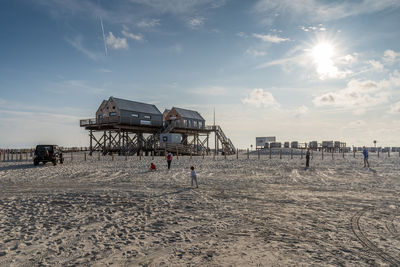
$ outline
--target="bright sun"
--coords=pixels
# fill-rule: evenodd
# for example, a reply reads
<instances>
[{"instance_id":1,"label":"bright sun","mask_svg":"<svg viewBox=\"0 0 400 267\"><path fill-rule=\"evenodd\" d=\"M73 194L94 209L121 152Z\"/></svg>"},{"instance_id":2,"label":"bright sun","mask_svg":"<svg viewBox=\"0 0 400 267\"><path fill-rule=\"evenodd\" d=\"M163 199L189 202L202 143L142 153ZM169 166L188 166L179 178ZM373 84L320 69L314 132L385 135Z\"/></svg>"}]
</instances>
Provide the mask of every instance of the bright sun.
<instances>
[{"instance_id":1,"label":"bright sun","mask_svg":"<svg viewBox=\"0 0 400 267\"><path fill-rule=\"evenodd\" d=\"M334 65L332 58L334 55L334 50L332 45L328 43L324 42L321 42L316 45L312 50L312 54L314 61L317 66L317 71L321 76L322 80L325 77L334 77L336 76L338 72L338 68Z\"/></svg>"}]
</instances>

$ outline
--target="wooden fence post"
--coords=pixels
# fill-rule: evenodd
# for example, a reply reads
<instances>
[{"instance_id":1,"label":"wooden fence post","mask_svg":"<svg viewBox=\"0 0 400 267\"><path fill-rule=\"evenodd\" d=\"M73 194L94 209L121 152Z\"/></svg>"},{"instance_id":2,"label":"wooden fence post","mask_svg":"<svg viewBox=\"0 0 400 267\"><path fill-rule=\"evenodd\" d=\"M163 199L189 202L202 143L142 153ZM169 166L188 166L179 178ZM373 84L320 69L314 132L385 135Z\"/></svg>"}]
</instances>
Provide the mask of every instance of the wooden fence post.
<instances>
[{"instance_id":1,"label":"wooden fence post","mask_svg":"<svg viewBox=\"0 0 400 267\"><path fill-rule=\"evenodd\" d=\"M355 158L355 149L353 147L353 158Z\"/></svg>"},{"instance_id":2,"label":"wooden fence post","mask_svg":"<svg viewBox=\"0 0 400 267\"><path fill-rule=\"evenodd\" d=\"M84 156L84 160L86 163L87 159L87 155L85 151Z\"/></svg>"},{"instance_id":3,"label":"wooden fence post","mask_svg":"<svg viewBox=\"0 0 400 267\"><path fill-rule=\"evenodd\" d=\"M260 148L258 151L258 159L260 159Z\"/></svg>"},{"instance_id":4,"label":"wooden fence post","mask_svg":"<svg viewBox=\"0 0 400 267\"><path fill-rule=\"evenodd\" d=\"M332 161L334 158L334 151L332 149Z\"/></svg>"},{"instance_id":5,"label":"wooden fence post","mask_svg":"<svg viewBox=\"0 0 400 267\"><path fill-rule=\"evenodd\" d=\"M380 151L378 147L378 159L380 156Z\"/></svg>"},{"instance_id":6,"label":"wooden fence post","mask_svg":"<svg viewBox=\"0 0 400 267\"><path fill-rule=\"evenodd\" d=\"M322 159L324 159L324 151L325 150L321 149L322 153Z\"/></svg>"},{"instance_id":7,"label":"wooden fence post","mask_svg":"<svg viewBox=\"0 0 400 267\"><path fill-rule=\"evenodd\" d=\"M247 147L247 159L249 159L249 149Z\"/></svg>"},{"instance_id":8,"label":"wooden fence post","mask_svg":"<svg viewBox=\"0 0 400 267\"><path fill-rule=\"evenodd\" d=\"M114 161L114 153L111 153L112 157L112 161Z\"/></svg>"},{"instance_id":9,"label":"wooden fence post","mask_svg":"<svg viewBox=\"0 0 400 267\"><path fill-rule=\"evenodd\" d=\"M388 149L388 156L390 159L390 149Z\"/></svg>"},{"instance_id":10,"label":"wooden fence post","mask_svg":"<svg viewBox=\"0 0 400 267\"><path fill-rule=\"evenodd\" d=\"M177 146L176 148L177 160L179 159L179 151Z\"/></svg>"},{"instance_id":11,"label":"wooden fence post","mask_svg":"<svg viewBox=\"0 0 400 267\"><path fill-rule=\"evenodd\" d=\"M19 161L22 162L22 152L20 152L20 154Z\"/></svg>"},{"instance_id":12,"label":"wooden fence post","mask_svg":"<svg viewBox=\"0 0 400 267\"><path fill-rule=\"evenodd\" d=\"M125 161L127 161L127 153L125 153Z\"/></svg>"},{"instance_id":13,"label":"wooden fence post","mask_svg":"<svg viewBox=\"0 0 400 267\"><path fill-rule=\"evenodd\" d=\"M204 160L205 155L204 151L202 151L202 157Z\"/></svg>"},{"instance_id":14,"label":"wooden fence post","mask_svg":"<svg viewBox=\"0 0 400 267\"><path fill-rule=\"evenodd\" d=\"M301 148L301 159L303 159L303 148Z\"/></svg>"},{"instance_id":15,"label":"wooden fence post","mask_svg":"<svg viewBox=\"0 0 400 267\"><path fill-rule=\"evenodd\" d=\"M343 155L343 158L345 158L345 149L343 147L342 151Z\"/></svg>"},{"instance_id":16,"label":"wooden fence post","mask_svg":"<svg viewBox=\"0 0 400 267\"><path fill-rule=\"evenodd\" d=\"M142 158L142 151L140 149L139 154L139 160L143 159Z\"/></svg>"},{"instance_id":17,"label":"wooden fence post","mask_svg":"<svg viewBox=\"0 0 400 267\"><path fill-rule=\"evenodd\" d=\"M269 159L273 158L272 157L272 150L273 149L269 148Z\"/></svg>"},{"instance_id":18,"label":"wooden fence post","mask_svg":"<svg viewBox=\"0 0 400 267\"><path fill-rule=\"evenodd\" d=\"M293 159L293 149L291 149L291 159Z\"/></svg>"},{"instance_id":19,"label":"wooden fence post","mask_svg":"<svg viewBox=\"0 0 400 267\"><path fill-rule=\"evenodd\" d=\"M73 153L72 151L70 155L71 161L72 163L73 160Z\"/></svg>"},{"instance_id":20,"label":"wooden fence post","mask_svg":"<svg viewBox=\"0 0 400 267\"><path fill-rule=\"evenodd\" d=\"M154 150L151 151L152 160L154 160Z\"/></svg>"},{"instance_id":21,"label":"wooden fence post","mask_svg":"<svg viewBox=\"0 0 400 267\"><path fill-rule=\"evenodd\" d=\"M280 159L282 159L282 149L280 149Z\"/></svg>"},{"instance_id":22,"label":"wooden fence post","mask_svg":"<svg viewBox=\"0 0 400 267\"><path fill-rule=\"evenodd\" d=\"M236 159L238 159L238 150L237 148L236 155ZM400 157L400 153L399 151L399 155Z\"/></svg>"},{"instance_id":23,"label":"wooden fence post","mask_svg":"<svg viewBox=\"0 0 400 267\"><path fill-rule=\"evenodd\" d=\"M98 161L102 160L101 159L101 152L99 152L98 157Z\"/></svg>"}]
</instances>

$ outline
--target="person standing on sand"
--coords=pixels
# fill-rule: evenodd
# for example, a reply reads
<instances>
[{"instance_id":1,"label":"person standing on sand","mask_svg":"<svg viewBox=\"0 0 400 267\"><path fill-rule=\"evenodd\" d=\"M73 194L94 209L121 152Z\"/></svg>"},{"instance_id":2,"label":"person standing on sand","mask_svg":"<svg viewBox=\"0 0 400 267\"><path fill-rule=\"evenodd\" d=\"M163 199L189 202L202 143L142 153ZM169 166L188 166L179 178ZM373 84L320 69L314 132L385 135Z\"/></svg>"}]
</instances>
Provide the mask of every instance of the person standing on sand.
<instances>
[{"instance_id":1,"label":"person standing on sand","mask_svg":"<svg viewBox=\"0 0 400 267\"><path fill-rule=\"evenodd\" d=\"M309 168L310 154L310 148L307 148L306 157L306 169Z\"/></svg>"},{"instance_id":2,"label":"person standing on sand","mask_svg":"<svg viewBox=\"0 0 400 267\"><path fill-rule=\"evenodd\" d=\"M172 154L170 152L167 154L167 158L168 170L169 170L171 165L172 159Z\"/></svg>"},{"instance_id":3,"label":"person standing on sand","mask_svg":"<svg viewBox=\"0 0 400 267\"><path fill-rule=\"evenodd\" d=\"M196 188L198 188L197 175L195 169L194 171L194 166L191 166L190 170L191 169L190 175L191 177L191 185L193 188L193 182L194 180L196 184Z\"/></svg>"},{"instance_id":4,"label":"person standing on sand","mask_svg":"<svg viewBox=\"0 0 400 267\"><path fill-rule=\"evenodd\" d=\"M370 165L369 167L368 156L368 151L364 145L363 147L363 151L362 151L364 158L364 167L368 166L369 169Z\"/></svg>"}]
</instances>

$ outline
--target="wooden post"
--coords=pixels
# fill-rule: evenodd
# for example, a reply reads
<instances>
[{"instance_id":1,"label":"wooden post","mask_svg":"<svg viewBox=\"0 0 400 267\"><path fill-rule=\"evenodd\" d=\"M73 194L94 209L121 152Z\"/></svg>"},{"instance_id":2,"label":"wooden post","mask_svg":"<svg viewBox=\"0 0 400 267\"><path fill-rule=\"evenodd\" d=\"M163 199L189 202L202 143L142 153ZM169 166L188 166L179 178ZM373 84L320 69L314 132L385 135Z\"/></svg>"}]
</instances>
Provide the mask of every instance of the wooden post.
<instances>
[{"instance_id":1,"label":"wooden post","mask_svg":"<svg viewBox=\"0 0 400 267\"><path fill-rule=\"evenodd\" d=\"M25 153L26 157L26 161L28 161L28 153L27 152ZM1 158L1 157L0 156L0 158Z\"/></svg>"},{"instance_id":2,"label":"wooden post","mask_svg":"<svg viewBox=\"0 0 400 267\"><path fill-rule=\"evenodd\" d=\"M291 159L293 159L293 149L291 149Z\"/></svg>"},{"instance_id":3,"label":"wooden post","mask_svg":"<svg viewBox=\"0 0 400 267\"><path fill-rule=\"evenodd\" d=\"M22 152L20 152L20 157L19 161L22 162Z\"/></svg>"},{"instance_id":4,"label":"wooden post","mask_svg":"<svg viewBox=\"0 0 400 267\"><path fill-rule=\"evenodd\" d=\"M280 149L280 159L282 159L282 149Z\"/></svg>"},{"instance_id":5,"label":"wooden post","mask_svg":"<svg viewBox=\"0 0 400 267\"><path fill-rule=\"evenodd\" d=\"M154 150L151 151L152 160L154 160Z\"/></svg>"},{"instance_id":6,"label":"wooden post","mask_svg":"<svg viewBox=\"0 0 400 267\"><path fill-rule=\"evenodd\" d=\"M178 161L179 157L179 152L178 147L176 147L177 159Z\"/></svg>"},{"instance_id":7,"label":"wooden post","mask_svg":"<svg viewBox=\"0 0 400 267\"><path fill-rule=\"evenodd\" d=\"M192 149L190 152L190 159L192 159Z\"/></svg>"},{"instance_id":8,"label":"wooden post","mask_svg":"<svg viewBox=\"0 0 400 267\"><path fill-rule=\"evenodd\" d=\"M142 158L142 150L140 150L139 153L139 160L143 159Z\"/></svg>"},{"instance_id":9,"label":"wooden post","mask_svg":"<svg viewBox=\"0 0 400 267\"><path fill-rule=\"evenodd\" d=\"M247 147L247 159L249 159L249 149Z\"/></svg>"},{"instance_id":10,"label":"wooden post","mask_svg":"<svg viewBox=\"0 0 400 267\"><path fill-rule=\"evenodd\" d=\"M378 159L380 156L380 151L378 147Z\"/></svg>"},{"instance_id":11,"label":"wooden post","mask_svg":"<svg viewBox=\"0 0 400 267\"><path fill-rule=\"evenodd\" d=\"M72 163L73 160L73 153L72 151L70 155L71 161Z\"/></svg>"},{"instance_id":12,"label":"wooden post","mask_svg":"<svg viewBox=\"0 0 400 267\"><path fill-rule=\"evenodd\" d=\"M114 161L114 153L111 153L112 157L112 161Z\"/></svg>"},{"instance_id":13,"label":"wooden post","mask_svg":"<svg viewBox=\"0 0 400 267\"><path fill-rule=\"evenodd\" d=\"M301 148L301 159L303 159L303 148Z\"/></svg>"},{"instance_id":14,"label":"wooden post","mask_svg":"<svg viewBox=\"0 0 400 267\"><path fill-rule=\"evenodd\" d=\"M322 159L324 159L324 152L323 147L321 151L322 151Z\"/></svg>"},{"instance_id":15,"label":"wooden post","mask_svg":"<svg viewBox=\"0 0 400 267\"><path fill-rule=\"evenodd\" d=\"M258 150L258 159L260 159L260 150Z\"/></svg>"},{"instance_id":16,"label":"wooden post","mask_svg":"<svg viewBox=\"0 0 400 267\"><path fill-rule=\"evenodd\" d=\"M272 157L272 150L273 149L269 148L269 159L273 158Z\"/></svg>"},{"instance_id":17,"label":"wooden post","mask_svg":"<svg viewBox=\"0 0 400 267\"><path fill-rule=\"evenodd\" d=\"M213 158L215 161L216 152L217 151L214 151Z\"/></svg>"},{"instance_id":18,"label":"wooden post","mask_svg":"<svg viewBox=\"0 0 400 267\"><path fill-rule=\"evenodd\" d=\"M164 151L165 159L167 159L167 152L166 147Z\"/></svg>"},{"instance_id":19,"label":"wooden post","mask_svg":"<svg viewBox=\"0 0 400 267\"><path fill-rule=\"evenodd\" d=\"M332 161L334 158L334 150L332 150Z\"/></svg>"},{"instance_id":20,"label":"wooden post","mask_svg":"<svg viewBox=\"0 0 400 267\"><path fill-rule=\"evenodd\" d=\"M345 158L345 148L342 148L343 158Z\"/></svg>"},{"instance_id":21,"label":"wooden post","mask_svg":"<svg viewBox=\"0 0 400 267\"><path fill-rule=\"evenodd\" d=\"M98 161L100 161L101 157L101 152L99 152L98 157Z\"/></svg>"},{"instance_id":22,"label":"wooden post","mask_svg":"<svg viewBox=\"0 0 400 267\"><path fill-rule=\"evenodd\" d=\"M313 152L314 150L312 148L311 153L311 159L313 159Z\"/></svg>"},{"instance_id":23,"label":"wooden post","mask_svg":"<svg viewBox=\"0 0 400 267\"><path fill-rule=\"evenodd\" d=\"M390 158L390 147L388 150L388 158Z\"/></svg>"},{"instance_id":24,"label":"wooden post","mask_svg":"<svg viewBox=\"0 0 400 267\"><path fill-rule=\"evenodd\" d=\"M355 158L355 150L353 146L353 158Z\"/></svg>"},{"instance_id":25,"label":"wooden post","mask_svg":"<svg viewBox=\"0 0 400 267\"><path fill-rule=\"evenodd\" d=\"M202 158L204 159L205 154L203 149L202 154Z\"/></svg>"},{"instance_id":26,"label":"wooden post","mask_svg":"<svg viewBox=\"0 0 400 267\"><path fill-rule=\"evenodd\" d=\"M227 157L226 155L227 153L226 154L226 149L224 149L224 157L225 161Z\"/></svg>"},{"instance_id":27,"label":"wooden post","mask_svg":"<svg viewBox=\"0 0 400 267\"><path fill-rule=\"evenodd\" d=\"M238 159L238 150L237 148L236 155L236 159ZM399 155L400 157L400 153L399 151Z\"/></svg>"},{"instance_id":28,"label":"wooden post","mask_svg":"<svg viewBox=\"0 0 400 267\"><path fill-rule=\"evenodd\" d=\"M86 163L87 159L87 156L85 151L84 156L84 160Z\"/></svg>"},{"instance_id":29,"label":"wooden post","mask_svg":"<svg viewBox=\"0 0 400 267\"><path fill-rule=\"evenodd\" d=\"M11 153L11 161L15 160L14 159L14 153Z\"/></svg>"}]
</instances>

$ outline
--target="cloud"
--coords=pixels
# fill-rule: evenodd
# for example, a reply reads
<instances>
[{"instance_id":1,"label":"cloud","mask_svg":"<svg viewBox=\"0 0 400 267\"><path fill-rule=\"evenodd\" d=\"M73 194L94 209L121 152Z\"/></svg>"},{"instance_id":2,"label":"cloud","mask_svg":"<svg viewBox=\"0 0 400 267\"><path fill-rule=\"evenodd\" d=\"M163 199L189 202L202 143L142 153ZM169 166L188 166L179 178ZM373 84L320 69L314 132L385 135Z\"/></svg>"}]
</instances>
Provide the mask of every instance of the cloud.
<instances>
[{"instance_id":1,"label":"cloud","mask_svg":"<svg viewBox=\"0 0 400 267\"><path fill-rule=\"evenodd\" d=\"M97 70L100 72L105 73L112 73L112 70L104 68L101 68Z\"/></svg>"},{"instance_id":2,"label":"cloud","mask_svg":"<svg viewBox=\"0 0 400 267\"><path fill-rule=\"evenodd\" d=\"M143 37L142 34L135 34L131 33L126 30L122 30L121 34L127 38L132 39L138 41L143 41Z\"/></svg>"},{"instance_id":3,"label":"cloud","mask_svg":"<svg viewBox=\"0 0 400 267\"><path fill-rule=\"evenodd\" d=\"M267 53L264 51L259 51L254 49L250 49L250 48L246 50L245 54L246 54L256 57L261 56L265 56Z\"/></svg>"},{"instance_id":4,"label":"cloud","mask_svg":"<svg viewBox=\"0 0 400 267\"><path fill-rule=\"evenodd\" d=\"M268 35L257 34L253 34L253 37L260 39L265 42L278 43L285 42L291 40L287 38L282 38L275 35L271 35L267 34Z\"/></svg>"},{"instance_id":5,"label":"cloud","mask_svg":"<svg viewBox=\"0 0 400 267\"><path fill-rule=\"evenodd\" d=\"M389 96L388 92L382 91L383 87L382 84L372 81L367 81L351 80L346 87L336 92L329 92L319 96L315 97L313 100L314 105L318 107L330 106L332 107L349 109L353 110L355 114L362 114L368 109L388 101Z\"/></svg>"},{"instance_id":6,"label":"cloud","mask_svg":"<svg viewBox=\"0 0 400 267\"><path fill-rule=\"evenodd\" d=\"M307 106L301 105L303 106L298 107L295 111L295 117L300 117L308 113L309 110Z\"/></svg>"},{"instance_id":7,"label":"cloud","mask_svg":"<svg viewBox=\"0 0 400 267\"><path fill-rule=\"evenodd\" d=\"M126 38L115 37L112 32L109 32L109 34L106 38L106 43L108 47L112 47L111 48L116 50L121 49L125 49L129 48Z\"/></svg>"},{"instance_id":8,"label":"cloud","mask_svg":"<svg viewBox=\"0 0 400 267\"><path fill-rule=\"evenodd\" d=\"M241 100L243 102L241 103L252 105L258 107L262 107L260 106L267 107L275 107L275 108L279 107L279 103L278 103L270 92L264 91L264 89L259 88L251 91L247 97Z\"/></svg>"},{"instance_id":9,"label":"cloud","mask_svg":"<svg viewBox=\"0 0 400 267\"><path fill-rule=\"evenodd\" d=\"M153 19L151 20L143 20L138 23L137 24L138 27L143 28L151 28L156 27L161 25L160 20L161 19Z\"/></svg>"},{"instance_id":10,"label":"cloud","mask_svg":"<svg viewBox=\"0 0 400 267\"><path fill-rule=\"evenodd\" d=\"M271 23L277 18L276 14L280 14L291 18L296 21L300 19L304 21L313 21L315 22L336 20L352 16L357 16L363 14L371 14L388 9L400 7L400 2L392 0L382 0L378 1L372 0L350 1L343 1L332 3L328 1L310 0L259 0L253 7L254 12L262 15L264 21Z\"/></svg>"},{"instance_id":11,"label":"cloud","mask_svg":"<svg viewBox=\"0 0 400 267\"><path fill-rule=\"evenodd\" d=\"M0 105L2 105L6 104L6 100L5 100L1 98L0 99Z\"/></svg>"},{"instance_id":12,"label":"cloud","mask_svg":"<svg viewBox=\"0 0 400 267\"><path fill-rule=\"evenodd\" d=\"M391 105L391 109L390 107L389 113L394 114L400 114L400 101L397 102Z\"/></svg>"},{"instance_id":13,"label":"cloud","mask_svg":"<svg viewBox=\"0 0 400 267\"><path fill-rule=\"evenodd\" d=\"M204 20L206 20L202 17L196 17L192 18L189 18L187 22L190 28L195 29L200 27L204 25Z\"/></svg>"},{"instance_id":14,"label":"cloud","mask_svg":"<svg viewBox=\"0 0 400 267\"><path fill-rule=\"evenodd\" d=\"M266 62L257 66L256 68L258 69L260 68L264 68L279 65L284 66L282 65L294 64L299 63L299 59L303 58L300 56L295 56L293 57L283 58Z\"/></svg>"},{"instance_id":15,"label":"cloud","mask_svg":"<svg viewBox=\"0 0 400 267\"><path fill-rule=\"evenodd\" d=\"M183 51L183 47L182 45L178 43L179 44L176 44L169 47L171 48L169 48L172 52L180 54L178 53L181 53Z\"/></svg>"},{"instance_id":16,"label":"cloud","mask_svg":"<svg viewBox=\"0 0 400 267\"><path fill-rule=\"evenodd\" d=\"M378 71L376 72L381 72L385 69L384 68L383 64L378 61L372 60L368 61L368 63L372 66L373 70Z\"/></svg>"},{"instance_id":17,"label":"cloud","mask_svg":"<svg viewBox=\"0 0 400 267\"><path fill-rule=\"evenodd\" d=\"M88 57L93 60L97 60L98 59L98 55L95 53L85 48L82 43L83 37L81 36L77 36L73 39L66 38L66 41L75 48L82 53Z\"/></svg>"},{"instance_id":18,"label":"cloud","mask_svg":"<svg viewBox=\"0 0 400 267\"><path fill-rule=\"evenodd\" d=\"M328 30L322 25L324 24L320 24L316 26L300 26L300 29L304 31L305 32L322 32Z\"/></svg>"},{"instance_id":19,"label":"cloud","mask_svg":"<svg viewBox=\"0 0 400 267\"><path fill-rule=\"evenodd\" d=\"M225 4L226 0L170 0L166 1L164 0L130 0L131 3L139 4L150 7L156 11L162 13L181 14L185 14L195 12L203 8L207 9L208 8L217 8Z\"/></svg>"},{"instance_id":20,"label":"cloud","mask_svg":"<svg viewBox=\"0 0 400 267\"><path fill-rule=\"evenodd\" d=\"M243 38L247 38L248 37L246 33L242 32L238 32L236 35Z\"/></svg>"},{"instance_id":21,"label":"cloud","mask_svg":"<svg viewBox=\"0 0 400 267\"><path fill-rule=\"evenodd\" d=\"M389 63L393 63L399 59L400 59L400 53L396 52L392 50L386 50L384 53L383 60L384 62Z\"/></svg>"}]
</instances>

